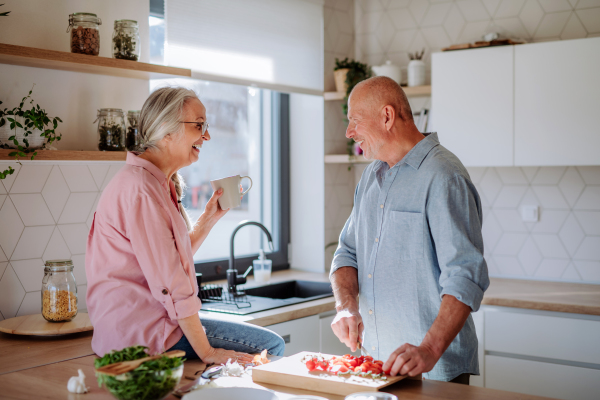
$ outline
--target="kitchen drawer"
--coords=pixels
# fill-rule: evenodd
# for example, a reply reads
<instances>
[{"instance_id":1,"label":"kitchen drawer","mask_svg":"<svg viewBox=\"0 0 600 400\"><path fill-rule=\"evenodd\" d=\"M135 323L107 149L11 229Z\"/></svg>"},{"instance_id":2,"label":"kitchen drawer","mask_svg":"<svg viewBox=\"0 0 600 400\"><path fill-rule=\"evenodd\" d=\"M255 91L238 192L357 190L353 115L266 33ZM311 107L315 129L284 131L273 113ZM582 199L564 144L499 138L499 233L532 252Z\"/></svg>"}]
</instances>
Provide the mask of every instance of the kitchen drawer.
<instances>
[{"instance_id":1,"label":"kitchen drawer","mask_svg":"<svg viewBox=\"0 0 600 400\"><path fill-rule=\"evenodd\" d=\"M490 351L554 359L596 364L600 364L600 321L544 315L537 315L532 313L514 312L499 310L485 310L485 340L484 345L486 352Z\"/></svg>"},{"instance_id":2,"label":"kitchen drawer","mask_svg":"<svg viewBox=\"0 0 600 400\"><path fill-rule=\"evenodd\" d=\"M319 315L312 316L272 325L265 327L281 335L286 342L286 346L284 356L292 355L304 351L319 352L320 342L320 332Z\"/></svg>"},{"instance_id":3,"label":"kitchen drawer","mask_svg":"<svg viewBox=\"0 0 600 400\"><path fill-rule=\"evenodd\" d=\"M598 399L600 391L600 370L512 358L486 355L485 360L486 369L485 380L485 387L489 388L555 398L574 400Z\"/></svg>"}]
</instances>

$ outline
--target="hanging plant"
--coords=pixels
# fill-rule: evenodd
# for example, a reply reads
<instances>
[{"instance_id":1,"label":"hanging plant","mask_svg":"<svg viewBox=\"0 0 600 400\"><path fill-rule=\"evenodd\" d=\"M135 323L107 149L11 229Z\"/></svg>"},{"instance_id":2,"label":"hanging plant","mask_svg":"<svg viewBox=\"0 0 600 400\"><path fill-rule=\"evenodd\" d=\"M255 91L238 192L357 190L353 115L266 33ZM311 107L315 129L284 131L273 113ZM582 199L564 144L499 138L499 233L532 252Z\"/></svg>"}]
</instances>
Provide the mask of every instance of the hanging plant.
<instances>
[{"instance_id":1,"label":"hanging plant","mask_svg":"<svg viewBox=\"0 0 600 400\"><path fill-rule=\"evenodd\" d=\"M12 11L6 11L8 12L4 12L0 13L0 16L8 16L8 14ZM0 4L0 6L4 6L6 4Z\"/></svg>"},{"instance_id":2,"label":"hanging plant","mask_svg":"<svg viewBox=\"0 0 600 400\"><path fill-rule=\"evenodd\" d=\"M6 132L6 126L8 123L8 133L5 134L4 141L0 138L0 148L5 149L12 149L16 150L9 153L9 157L15 157L15 160L20 164L19 159L27 157L33 160L37 154L36 150L40 147L48 147L55 141L59 141L63 135L56 132L58 125L62 120L58 117L50 117L46 111L41 108L39 104L34 105L34 101L31 96L33 89L23 98L18 107L11 109L0 109L0 131L4 130ZM30 145L30 141L37 139L35 135L39 133L39 136L44 138L43 146L34 146ZM0 179L4 179L9 175L14 174L14 169L10 166L0 173Z\"/></svg>"}]
</instances>

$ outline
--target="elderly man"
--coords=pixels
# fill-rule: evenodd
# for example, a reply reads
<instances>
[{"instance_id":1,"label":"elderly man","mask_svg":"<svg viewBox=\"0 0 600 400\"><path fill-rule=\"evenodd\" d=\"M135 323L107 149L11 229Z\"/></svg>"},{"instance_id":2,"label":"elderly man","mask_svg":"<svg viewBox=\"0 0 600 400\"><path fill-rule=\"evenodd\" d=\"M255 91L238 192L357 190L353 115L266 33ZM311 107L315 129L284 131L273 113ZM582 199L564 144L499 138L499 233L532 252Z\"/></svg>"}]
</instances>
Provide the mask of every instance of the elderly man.
<instances>
[{"instance_id":1,"label":"elderly man","mask_svg":"<svg viewBox=\"0 0 600 400\"><path fill-rule=\"evenodd\" d=\"M399 85L388 77L375 77L362 82L355 87L348 100L348 125L346 136L358 142L367 160L376 160L366 168L355 191L354 208L341 233L330 276L336 300L337 315L332 324L332 329L339 339L355 352L359 340L372 356L385 361L383 369L393 374L415 376L425 372L425 378L469 384L469 375L479 375L475 328L470 313L478 310L484 292L490 284L484 255L481 228L482 219L480 198L466 170L458 158L439 143L436 133L422 135L415 126L408 100Z\"/></svg>"}]
</instances>

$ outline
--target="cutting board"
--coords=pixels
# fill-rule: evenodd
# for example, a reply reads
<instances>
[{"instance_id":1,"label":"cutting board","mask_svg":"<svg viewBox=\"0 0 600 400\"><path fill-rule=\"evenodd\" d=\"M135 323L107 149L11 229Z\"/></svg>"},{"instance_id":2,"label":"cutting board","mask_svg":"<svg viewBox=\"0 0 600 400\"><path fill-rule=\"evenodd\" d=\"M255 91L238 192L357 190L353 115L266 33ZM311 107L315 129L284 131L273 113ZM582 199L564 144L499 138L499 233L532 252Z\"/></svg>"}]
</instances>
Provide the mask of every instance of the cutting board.
<instances>
[{"instance_id":1,"label":"cutting board","mask_svg":"<svg viewBox=\"0 0 600 400\"><path fill-rule=\"evenodd\" d=\"M0 332L22 335L43 335L48 336L61 335L73 333L89 331L93 330L91 322L87 313L78 313L74 319L68 322L50 322L44 319L42 314L36 314L11 318L0 322Z\"/></svg>"},{"instance_id":2,"label":"cutting board","mask_svg":"<svg viewBox=\"0 0 600 400\"><path fill-rule=\"evenodd\" d=\"M406 376L400 376L390 377L385 381L358 377L354 376L346 377L340 377L326 373L322 371L316 371L310 372L301 361L303 357L309 354L316 354L313 352L302 352L291 356L282 358L280 360L256 367L252 368L252 378L255 383L266 383L283 386L310 390L325 393L345 395L363 391L377 391L383 388L406 378ZM330 355L322 354L327 358L333 357Z\"/></svg>"}]
</instances>

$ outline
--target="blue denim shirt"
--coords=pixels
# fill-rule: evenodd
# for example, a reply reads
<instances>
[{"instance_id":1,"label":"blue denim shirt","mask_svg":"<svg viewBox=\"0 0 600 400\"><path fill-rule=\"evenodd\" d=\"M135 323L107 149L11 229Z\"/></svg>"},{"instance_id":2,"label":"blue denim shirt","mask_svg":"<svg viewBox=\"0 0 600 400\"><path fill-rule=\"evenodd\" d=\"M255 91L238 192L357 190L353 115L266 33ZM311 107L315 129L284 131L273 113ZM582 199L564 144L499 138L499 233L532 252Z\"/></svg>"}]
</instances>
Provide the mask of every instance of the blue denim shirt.
<instances>
[{"instance_id":1,"label":"blue denim shirt","mask_svg":"<svg viewBox=\"0 0 600 400\"><path fill-rule=\"evenodd\" d=\"M479 309L483 294L489 285L487 266L483 256L482 223L482 210L479 196L465 168L456 156L439 144L437 133L430 133L399 162L390 169L387 163L376 160L366 168L356 189L353 210L342 231L332 265L331 274L341 267L355 267L358 271L360 312L364 323L364 345L373 357L385 361L395 349L405 343L419 346L439 312L442 295L452 295L475 311ZM470 315L464 326L433 369L423 376L428 379L448 381L463 373L478 374L477 340L473 321Z\"/></svg>"}]
</instances>

